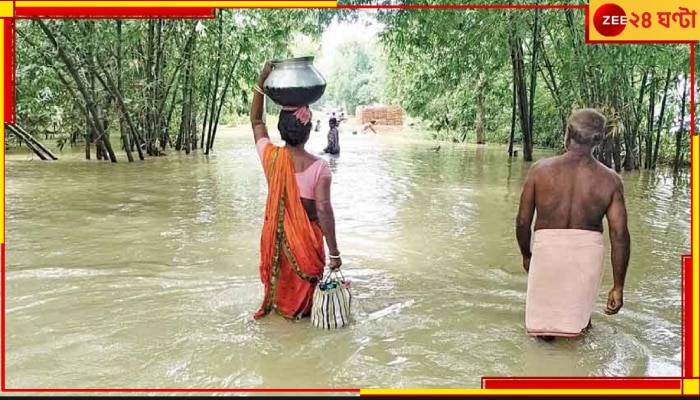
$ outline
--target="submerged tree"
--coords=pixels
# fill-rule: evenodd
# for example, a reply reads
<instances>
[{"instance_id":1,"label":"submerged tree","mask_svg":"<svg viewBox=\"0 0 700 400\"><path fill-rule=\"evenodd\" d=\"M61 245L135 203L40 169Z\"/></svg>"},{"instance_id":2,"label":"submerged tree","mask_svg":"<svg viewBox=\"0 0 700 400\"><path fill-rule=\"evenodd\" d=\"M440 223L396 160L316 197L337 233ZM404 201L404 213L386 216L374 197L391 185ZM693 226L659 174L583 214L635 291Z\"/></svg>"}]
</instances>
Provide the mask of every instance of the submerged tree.
<instances>
[{"instance_id":1,"label":"submerged tree","mask_svg":"<svg viewBox=\"0 0 700 400\"><path fill-rule=\"evenodd\" d=\"M17 120L31 132L62 132L73 145L84 141L86 158L91 159L93 145L98 159L118 161L110 140L115 136L130 162L135 151L142 161L146 156L160 156L169 148L190 152L201 148L207 155L214 146L218 126L225 108L237 110L246 106L249 91L265 59L288 56L290 39L297 32L319 36L324 25L342 11L326 10L288 10L233 9L217 11L217 19L202 21L188 20L20 20L17 25Z\"/></svg>"},{"instance_id":2,"label":"submerged tree","mask_svg":"<svg viewBox=\"0 0 700 400\"><path fill-rule=\"evenodd\" d=\"M596 154L600 161L618 170L645 168L652 169L660 162L672 163L674 151L663 151L674 143L672 122L687 111L688 101L673 92L673 79L687 72L689 67L688 45L590 45L585 43L583 26L584 12L579 9L490 10L428 10L389 9L378 12L378 18L387 26L381 35L382 44L389 55L384 60L390 73L386 75L389 96L413 115L423 119L442 135L464 142L473 133L475 143L520 141L526 162L533 159L532 151L535 146L562 148L567 116L574 108L593 107L603 110L609 121L609 136ZM684 154L688 141L675 142L675 150ZM509 144L509 154L513 154L513 143Z\"/></svg>"},{"instance_id":3,"label":"submerged tree","mask_svg":"<svg viewBox=\"0 0 700 400\"><path fill-rule=\"evenodd\" d=\"M376 45L345 44L329 75L328 99L346 105L350 114L357 104L384 101L402 105L408 114L426 122L439 139L507 144L511 157L519 146L526 161L532 160L535 147L562 148L567 117L574 108L594 107L604 112L609 120L608 136L596 154L600 161L617 170L652 169L661 163L680 166L688 164L690 114L689 45L586 45L583 9L384 9L372 14L385 26ZM88 160L94 152L97 159L116 161L113 139L129 158L161 155L169 149L209 153L214 147L219 124L226 115L245 112L252 84L265 58L290 56L300 33L316 38L334 17L355 19L361 11L312 9L286 10L239 9L218 11L216 19L203 21L185 20L52 20L18 21L17 113L19 122L31 132L63 132L62 140L73 145L83 141ZM420 4L446 4L450 1L424 1ZM313 52L313 40L305 45Z\"/></svg>"}]
</instances>

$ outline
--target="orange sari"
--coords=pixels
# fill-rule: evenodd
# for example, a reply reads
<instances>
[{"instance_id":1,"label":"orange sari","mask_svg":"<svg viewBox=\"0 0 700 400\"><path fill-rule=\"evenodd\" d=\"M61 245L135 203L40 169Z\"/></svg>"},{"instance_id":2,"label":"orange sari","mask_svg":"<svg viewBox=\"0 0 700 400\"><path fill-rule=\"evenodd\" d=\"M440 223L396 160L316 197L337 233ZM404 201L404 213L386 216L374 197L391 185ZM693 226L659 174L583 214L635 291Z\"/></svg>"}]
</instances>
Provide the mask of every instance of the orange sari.
<instances>
[{"instance_id":1,"label":"orange sari","mask_svg":"<svg viewBox=\"0 0 700 400\"><path fill-rule=\"evenodd\" d=\"M273 310L289 319L298 319L310 314L315 283L322 277L325 264L325 252L322 232L319 225L310 221L303 206L296 181L293 162L287 149L270 144L265 147L262 159L264 169L268 183L268 193L264 223L261 238L261 259L260 268L261 280L264 286L264 299L254 318L259 319Z\"/></svg>"}]
</instances>

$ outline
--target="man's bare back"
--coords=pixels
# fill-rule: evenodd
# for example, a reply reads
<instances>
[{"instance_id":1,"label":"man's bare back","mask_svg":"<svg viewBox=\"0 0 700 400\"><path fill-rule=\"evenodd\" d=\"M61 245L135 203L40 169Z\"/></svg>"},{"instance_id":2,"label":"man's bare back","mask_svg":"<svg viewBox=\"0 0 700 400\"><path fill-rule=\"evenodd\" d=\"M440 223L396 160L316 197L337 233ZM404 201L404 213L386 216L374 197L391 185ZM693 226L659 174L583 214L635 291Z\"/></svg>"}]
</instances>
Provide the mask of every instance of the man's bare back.
<instances>
[{"instance_id":1,"label":"man's bare back","mask_svg":"<svg viewBox=\"0 0 700 400\"><path fill-rule=\"evenodd\" d=\"M543 160L533 165L530 175L534 189L536 216L534 229L579 229L599 231L603 232L603 219L622 187L622 182L618 175L592 157L574 153L567 153L563 155Z\"/></svg>"},{"instance_id":2,"label":"man's bare back","mask_svg":"<svg viewBox=\"0 0 700 400\"><path fill-rule=\"evenodd\" d=\"M606 133L606 118L597 111L590 108L573 112L567 123L566 144L567 152L563 155L539 161L532 166L522 190L516 224L516 234L522 257L524 271L529 271L531 255L531 227L536 213L535 230L552 229L576 229L603 232L603 219L607 217L611 246L611 258L613 270L613 288L610 292L605 311L609 314L616 314L623 305L623 291L630 254L630 237L627 225L627 215L624 197L624 187L620 176L593 158L592 151L604 140Z\"/></svg>"}]
</instances>

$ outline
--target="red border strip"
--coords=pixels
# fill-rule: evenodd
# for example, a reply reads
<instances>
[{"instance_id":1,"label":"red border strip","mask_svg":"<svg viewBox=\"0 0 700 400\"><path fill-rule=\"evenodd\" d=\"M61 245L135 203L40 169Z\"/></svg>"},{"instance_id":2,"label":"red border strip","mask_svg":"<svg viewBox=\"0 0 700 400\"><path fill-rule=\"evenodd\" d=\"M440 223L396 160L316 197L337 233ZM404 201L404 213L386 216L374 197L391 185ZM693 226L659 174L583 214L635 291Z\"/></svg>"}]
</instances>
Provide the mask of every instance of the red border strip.
<instances>
[{"instance_id":1,"label":"red border strip","mask_svg":"<svg viewBox=\"0 0 700 400\"><path fill-rule=\"evenodd\" d=\"M683 312L682 323L682 376L690 378L693 377L693 291L693 265L691 256L684 256L683 260L682 289L683 293L682 308Z\"/></svg>"},{"instance_id":2,"label":"red border strip","mask_svg":"<svg viewBox=\"0 0 700 400\"><path fill-rule=\"evenodd\" d=\"M119 18L150 19L155 18L172 19L170 18L185 19L196 18L207 19L211 19L215 18L213 8L207 7L93 7L17 7L14 14L18 18L88 18L92 19Z\"/></svg>"},{"instance_id":3,"label":"red border strip","mask_svg":"<svg viewBox=\"0 0 700 400\"><path fill-rule=\"evenodd\" d=\"M7 122L15 123L16 85L16 78L15 74L16 68L15 43L15 19L5 19L4 30L4 75L5 79L4 94L4 121Z\"/></svg>"},{"instance_id":4,"label":"red border strip","mask_svg":"<svg viewBox=\"0 0 700 400\"><path fill-rule=\"evenodd\" d=\"M619 389L680 390L682 387L682 378L552 378L549 377L545 378L482 378L482 388L487 389L553 389L557 390L572 389L597 389L602 390Z\"/></svg>"}]
</instances>

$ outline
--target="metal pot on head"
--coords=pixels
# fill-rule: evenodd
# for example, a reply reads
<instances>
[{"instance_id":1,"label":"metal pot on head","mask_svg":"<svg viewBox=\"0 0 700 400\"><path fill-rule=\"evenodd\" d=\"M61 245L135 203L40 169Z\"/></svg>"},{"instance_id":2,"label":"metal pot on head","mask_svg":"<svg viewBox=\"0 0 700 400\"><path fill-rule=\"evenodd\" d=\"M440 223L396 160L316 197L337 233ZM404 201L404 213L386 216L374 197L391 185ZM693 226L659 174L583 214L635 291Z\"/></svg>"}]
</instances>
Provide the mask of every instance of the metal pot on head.
<instances>
[{"instance_id":1,"label":"metal pot on head","mask_svg":"<svg viewBox=\"0 0 700 400\"><path fill-rule=\"evenodd\" d=\"M263 85L263 89L269 98L278 105L292 107L298 107L311 104L320 99L324 93L327 85L326 81L313 64L314 57L300 57L282 60L275 60L271 61L273 68Z\"/></svg>"}]
</instances>

